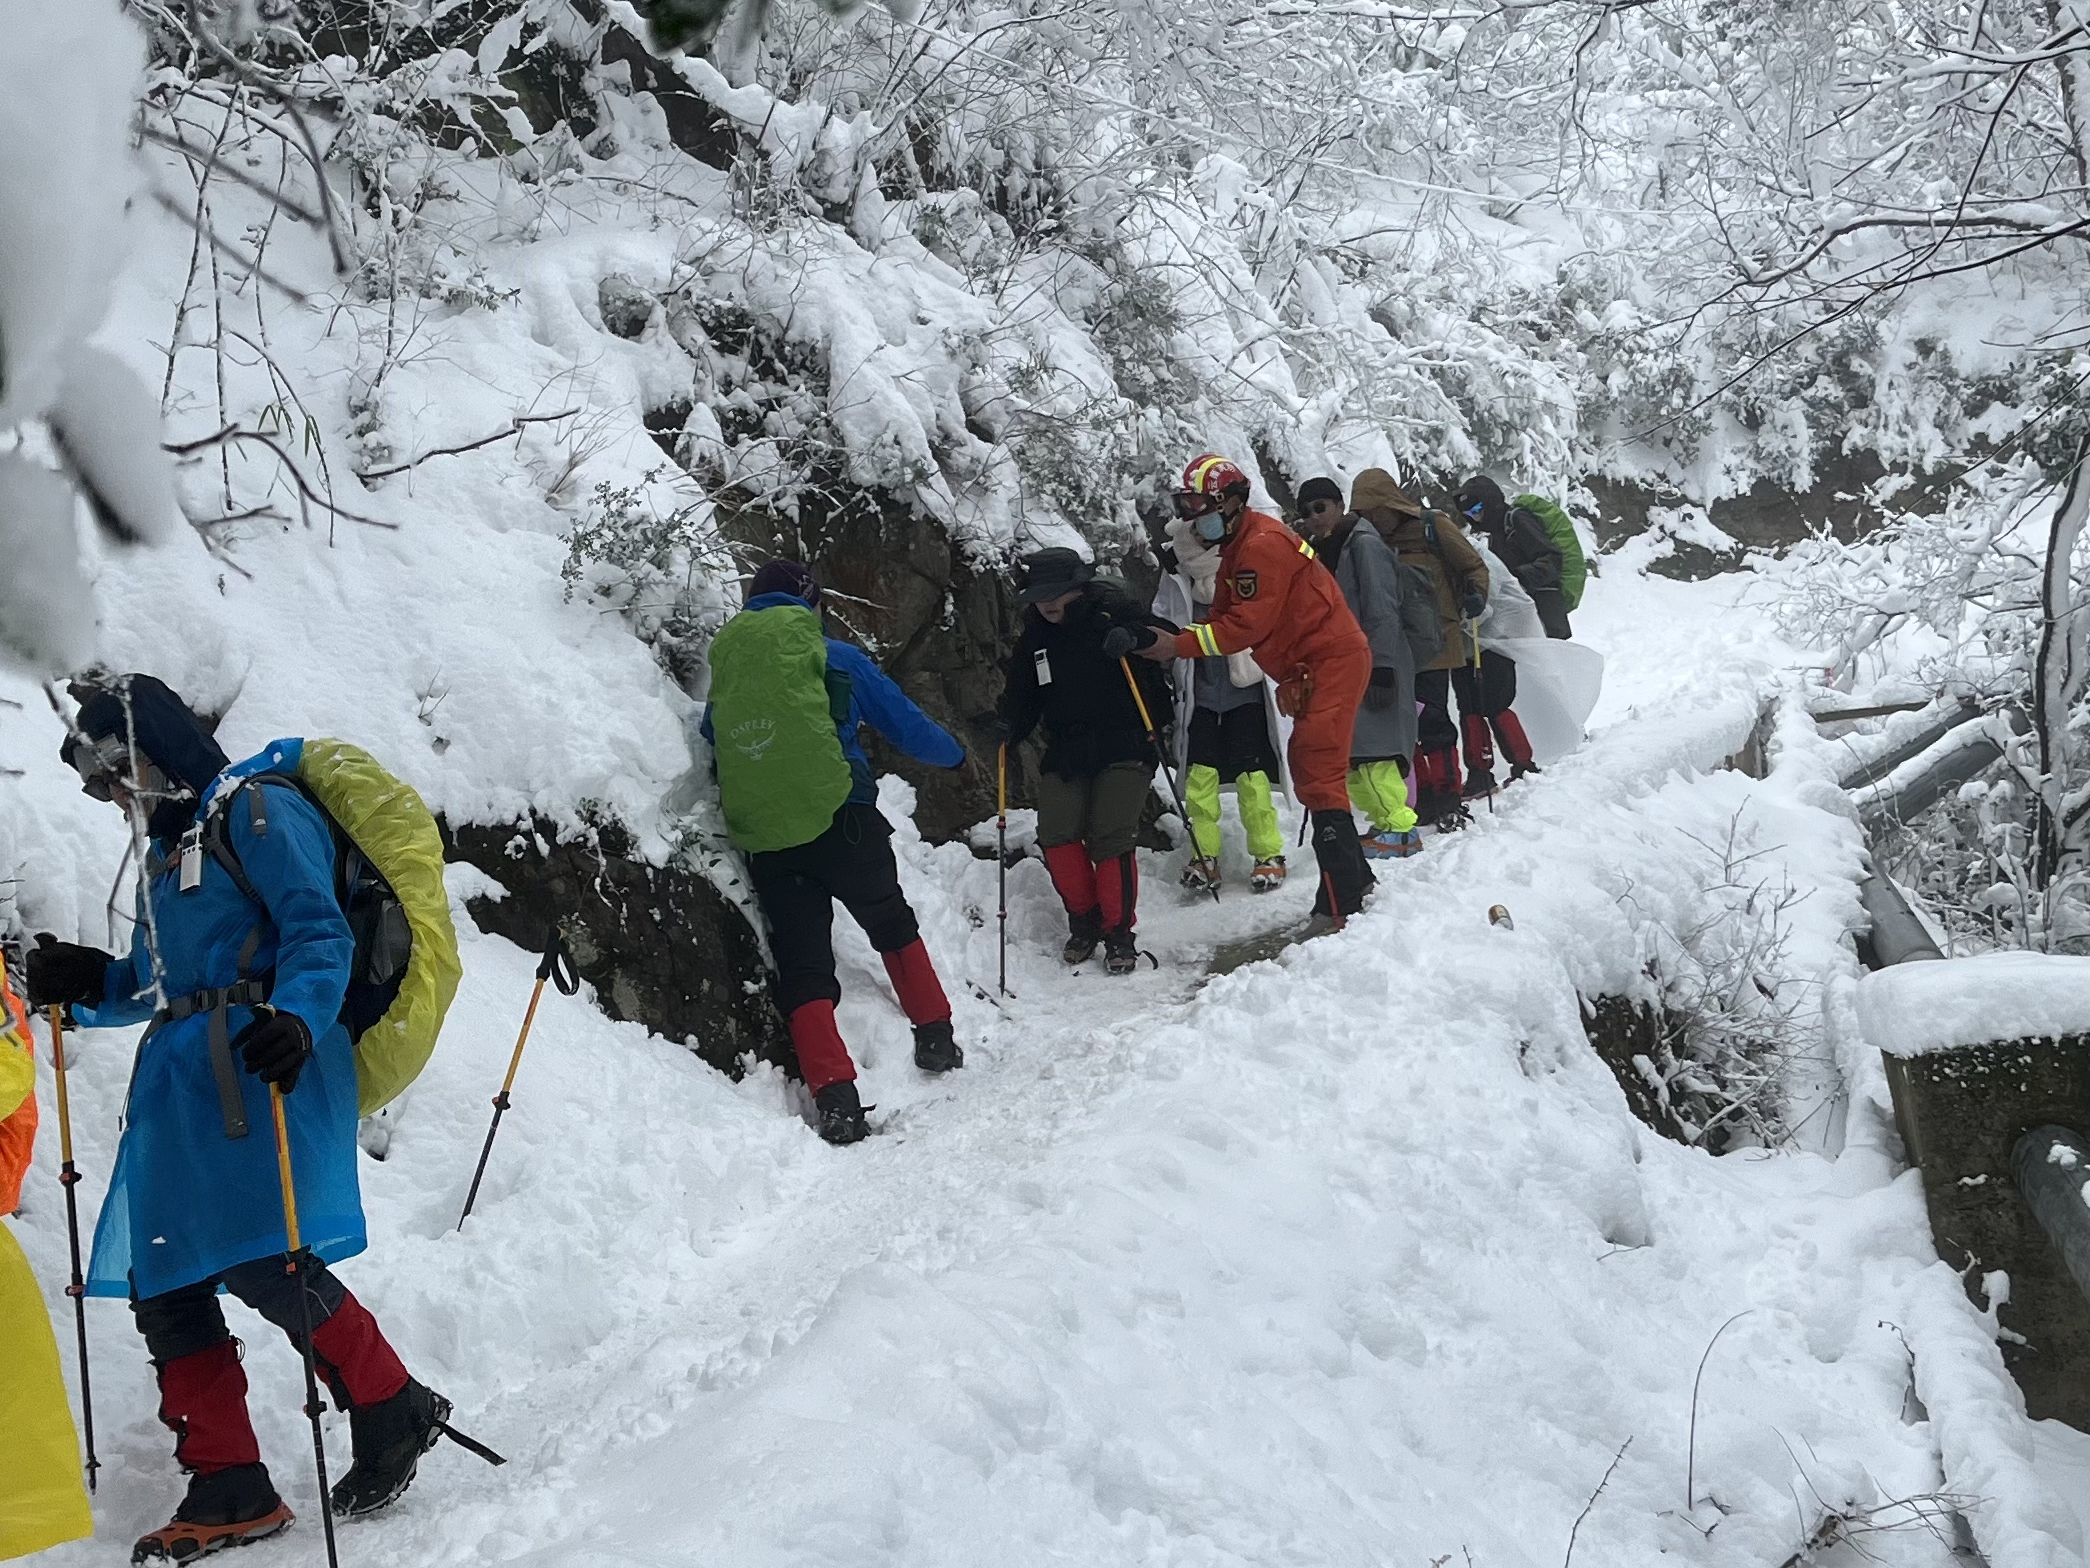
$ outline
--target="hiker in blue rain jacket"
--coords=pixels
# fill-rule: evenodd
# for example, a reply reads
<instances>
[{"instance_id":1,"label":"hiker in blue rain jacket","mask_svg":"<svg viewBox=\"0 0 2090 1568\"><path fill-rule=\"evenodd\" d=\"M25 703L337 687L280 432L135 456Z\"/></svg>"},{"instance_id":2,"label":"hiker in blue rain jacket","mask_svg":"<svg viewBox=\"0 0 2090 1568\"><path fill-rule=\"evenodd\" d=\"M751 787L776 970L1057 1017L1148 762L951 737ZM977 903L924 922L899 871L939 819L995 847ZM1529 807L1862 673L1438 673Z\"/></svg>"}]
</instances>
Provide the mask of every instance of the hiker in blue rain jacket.
<instances>
[{"instance_id":1,"label":"hiker in blue rain jacket","mask_svg":"<svg viewBox=\"0 0 2090 1568\"><path fill-rule=\"evenodd\" d=\"M963 764L964 747L920 710L860 647L824 635L818 613L820 586L803 563L780 559L766 563L755 573L745 607L720 630L711 647L711 699L700 728L713 747L721 801L731 841L748 856L751 881L770 928L778 996L806 1085L813 1093L821 1137L834 1144L854 1143L869 1132L856 1082L856 1068L834 1018L840 993L831 938L834 902L848 908L880 955L914 1034L916 1067L935 1074L963 1066L949 1003L899 880L888 823L876 805L876 783L858 733L866 723L920 762L951 769Z\"/></svg>"},{"instance_id":2,"label":"hiker in blue rain jacket","mask_svg":"<svg viewBox=\"0 0 2090 1568\"><path fill-rule=\"evenodd\" d=\"M135 674L85 702L62 751L93 797L118 803L151 840L130 953L122 958L41 937L26 966L35 1005L67 1004L91 1028L147 1024L137 1054L115 1166L94 1241L88 1293L127 1296L158 1375L161 1420L176 1433L175 1455L191 1482L171 1523L139 1540L132 1561L185 1559L279 1533L293 1521L268 1476L246 1408L246 1376L216 1297L221 1284L304 1347L296 1277L290 1273L269 1091L281 1088L297 1196L316 1365L352 1422L354 1465L332 1494L336 1514L364 1514L397 1498L442 1430L449 1404L411 1377L367 1310L326 1267L366 1248L356 1166L357 1078L349 1036L338 1020L355 948L334 889L335 839L323 814L292 788L265 786L265 831L257 831L248 787L227 807L229 843L266 908L255 906L197 840L197 810L221 776L258 771L262 760L233 769L209 733L173 692L152 677Z\"/></svg>"}]
</instances>

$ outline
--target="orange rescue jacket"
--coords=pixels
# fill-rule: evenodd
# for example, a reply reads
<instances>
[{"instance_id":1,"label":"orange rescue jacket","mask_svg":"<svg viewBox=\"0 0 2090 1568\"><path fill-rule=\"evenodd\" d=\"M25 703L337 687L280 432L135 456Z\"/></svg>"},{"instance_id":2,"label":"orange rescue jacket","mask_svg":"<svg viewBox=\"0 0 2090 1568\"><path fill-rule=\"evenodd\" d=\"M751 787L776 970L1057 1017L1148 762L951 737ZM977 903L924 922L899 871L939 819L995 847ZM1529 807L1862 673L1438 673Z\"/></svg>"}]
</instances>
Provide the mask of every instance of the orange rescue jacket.
<instances>
[{"instance_id":1,"label":"orange rescue jacket","mask_svg":"<svg viewBox=\"0 0 2090 1568\"><path fill-rule=\"evenodd\" d=\"M1234 533L1223 548L1210 620L1190 627L1175 637L1175 653L1182 658L1217 656L1252 649L1257 664L1274 679L1285 681L1300 667L1341 659L1370 660L1370 647L1336 580L1305 541L1274 517L1252 510L1244 512Z\"/></svg>"}]
</instances>

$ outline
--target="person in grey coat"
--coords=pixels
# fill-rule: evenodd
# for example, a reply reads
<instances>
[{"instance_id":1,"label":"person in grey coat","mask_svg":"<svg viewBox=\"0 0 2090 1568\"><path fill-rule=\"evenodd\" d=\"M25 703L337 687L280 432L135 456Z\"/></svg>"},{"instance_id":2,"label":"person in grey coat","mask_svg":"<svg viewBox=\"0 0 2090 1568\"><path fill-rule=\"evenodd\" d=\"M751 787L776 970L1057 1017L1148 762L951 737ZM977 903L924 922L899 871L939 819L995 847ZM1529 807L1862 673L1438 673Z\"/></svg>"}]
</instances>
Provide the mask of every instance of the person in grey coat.
<instances>
[{"instance_id":1,"label":"person in grey coat","mask_svg":"<svg viewBox=\"0 0 2090 1568\"><path fill-rule=\"evenodd\" d=\"M1403 620L1403 578L1398 558L1373 525L1345 509L1342 491L1333 480L1317 477L1302 483L1297 495L1301 516L1297 526L1335 577L1371 646L1374 670L1354 722L1348 783L1351 799L1366 811L1372 830L1360 840L1367 858L1405 857L1420 852L1422 844L1408 782L1417 741L1416 663Z\"/></svg>"}]
</instances>

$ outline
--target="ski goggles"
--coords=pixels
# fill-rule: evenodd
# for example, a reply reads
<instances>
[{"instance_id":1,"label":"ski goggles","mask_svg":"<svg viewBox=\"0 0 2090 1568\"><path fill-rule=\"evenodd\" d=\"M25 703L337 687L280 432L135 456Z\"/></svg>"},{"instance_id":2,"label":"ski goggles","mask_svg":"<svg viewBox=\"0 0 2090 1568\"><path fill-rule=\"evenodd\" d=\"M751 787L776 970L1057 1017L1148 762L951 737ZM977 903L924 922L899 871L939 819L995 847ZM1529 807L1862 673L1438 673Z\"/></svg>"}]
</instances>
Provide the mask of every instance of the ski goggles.
<instances>
[{"instance_id":1,"label":"ski goggles","mask_svg":"<svg viewBox=\"0 0 2090 1568\"><path fill-rule=\"evenodd\" d=\"M1485 503L1477 501L1471 504L1461 508L1462 514L1470 520L1479 521L1485 513Z\"/></svg>"},{"instance_id":2,"label":"ski goggles","mask_svg":"<svg viewBox=\"0 0 2090 1568\"><path fill-rule=\"evenodd\" d=\"M78 737L67 747L65 759L82 778L84 793L95 800L105 802L112 800L112 785L126 783L129 774L130 748L122 736L109 735L97 738Z\"/></svg>"},{"instance_id":3,"label":"ski goggles","mask_svg":"<svg viewBox=\"0 0 2090 1568\"><path fill-rule=\"evenodd\" d=\"M1189 520L1209 514L1216 509L1218 503L1214 497L1198 491L1178 491L1173 496L1175 512L1179 518Z\"/></svg>"}]
</instances>

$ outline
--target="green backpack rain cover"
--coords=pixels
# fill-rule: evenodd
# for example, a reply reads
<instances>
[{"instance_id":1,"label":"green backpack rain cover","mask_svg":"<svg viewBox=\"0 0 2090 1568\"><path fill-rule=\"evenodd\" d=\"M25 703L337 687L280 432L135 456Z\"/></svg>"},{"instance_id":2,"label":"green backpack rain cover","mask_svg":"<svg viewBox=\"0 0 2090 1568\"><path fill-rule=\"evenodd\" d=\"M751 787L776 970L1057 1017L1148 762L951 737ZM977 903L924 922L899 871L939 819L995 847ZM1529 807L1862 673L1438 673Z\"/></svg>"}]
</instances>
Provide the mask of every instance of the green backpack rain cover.
<instances>
[{"instance_id":1,"label":"green backpack rain cover","mask_svg":"<svg viewBox=\"0 0 2090 1568\"><path fill-rule=\"evenodd\" d=\"M827 649L819 618L810 607L785 605L736 614L717 634L711 646L711 718L721 799L730 837L735 846L747 852L782 850L809 842L826 830L853 787L852 771L841 747L827 687Z\"/></svg>"},{"instance_id":2,"label":"green backpack rain cover","mask_svg":"<svg viewBox=\"0 0 2090 1568\"><path fill-rule=\"evenodd\" d=\"M1555 503L1535 494L1523 494L1513 498L1510 505L1528 510L1540 520L1552 541L1562 554L1562 589L1566 607L1571 611L1577 608L1583 593L1587 575L1586 561L1577 533L1567 513Z\"/></svg>"}]
</instances>

